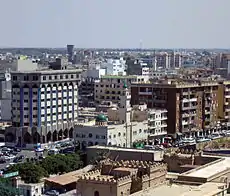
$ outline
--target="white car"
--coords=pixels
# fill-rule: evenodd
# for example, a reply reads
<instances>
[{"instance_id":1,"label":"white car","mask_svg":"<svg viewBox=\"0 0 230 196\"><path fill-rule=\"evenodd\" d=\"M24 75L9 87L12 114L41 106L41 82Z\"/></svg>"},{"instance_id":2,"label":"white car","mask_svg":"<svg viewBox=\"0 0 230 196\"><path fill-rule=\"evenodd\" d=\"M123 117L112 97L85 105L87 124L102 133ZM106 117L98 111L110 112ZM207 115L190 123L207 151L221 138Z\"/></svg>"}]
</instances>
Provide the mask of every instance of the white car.
<instances>
[{"instance_id":1,"label":"white car","mask_svg":"<svg viewBox=\"0 0 230 196\"><path fill-rule=\"evenodd\" d=\"M17 156L11 155L9 156L4 156L5 160L12 160Z\"/></svg>"},{"instance_id":2,"label":"white car","mask_svg":"<svg viewBox=\"0 0 230 196\"><path fill-rule=\"evenodd\" d=\"M211 141L211 139L209 138L202 137L198 137L196 140L197 143L199 143Z\"/></svg>"},{"instance_id":3,"label":"white car","mask_svg":"<svg viewBox=\"0 0 230 196\"><path fill-rule=\"evenodd\" d=\"M222 136L221 135L217 133L213 133L211 136L212 141L213 140L222 138Z\"/></svg>"},{"instance_id":4,"label":"white car","mask_svg":"<svg viewBox=\"0 0 230 196\"><path fill-rule=\"evenodd\" d=\"M181 140L183 141L182 142L185 144L196 144L196 140L193 138L185 138Z\"/></svg>"}]
</instances>

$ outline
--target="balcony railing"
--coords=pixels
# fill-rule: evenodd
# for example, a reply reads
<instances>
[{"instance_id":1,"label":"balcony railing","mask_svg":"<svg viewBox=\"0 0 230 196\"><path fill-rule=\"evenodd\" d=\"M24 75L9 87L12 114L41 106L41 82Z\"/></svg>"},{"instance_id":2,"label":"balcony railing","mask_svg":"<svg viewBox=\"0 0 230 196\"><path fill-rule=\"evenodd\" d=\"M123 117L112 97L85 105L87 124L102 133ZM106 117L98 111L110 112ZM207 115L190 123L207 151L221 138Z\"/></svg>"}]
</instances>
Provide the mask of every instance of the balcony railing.
<instances>
[{"instance_id":1,"label":"balcony railing","mask_svg":"<svg viewBox=\"0 0 230 196\"><path fill-rule=\"evenodd\" d=\"M152 95L152 92L139 92L139 95Z\"/></svg>"}]
</instances>

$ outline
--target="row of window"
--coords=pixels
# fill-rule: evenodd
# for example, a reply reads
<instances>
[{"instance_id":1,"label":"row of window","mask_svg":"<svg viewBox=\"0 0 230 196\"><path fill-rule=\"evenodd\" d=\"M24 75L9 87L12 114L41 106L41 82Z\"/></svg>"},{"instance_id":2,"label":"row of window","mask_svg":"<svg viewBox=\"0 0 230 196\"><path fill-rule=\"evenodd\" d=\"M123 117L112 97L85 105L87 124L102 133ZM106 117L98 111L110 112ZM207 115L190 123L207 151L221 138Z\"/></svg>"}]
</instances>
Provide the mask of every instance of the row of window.
<instances>
[{"instance_id":1,"label":"row of window","mask_svg":"<svg viewBox=\"0 0 230 196\"><path fill-rule=\"evenodd\" d=\"M29 77L27 74L25 77L24 75L24 81L28 81L30 77L33 79L31 80L33 81L37 81L38 80L38 76L36 75L31 76ZM19 76L13 76L12 79L14 81L22 80L20 78L20 76L18 77Z\"/></svg>"},{"instance_id":2,"label":"row of window","mask_svg":"<svg viewBox=\"0 0 230 196\"><path fill-rule=\"evenodd\" d=\"M87 138L85 137L92 138L93 136L93 134L91 133L88 134L88 136L85 134L77 133L76 136L76 138ZM106 136L102 135L96 135L96 137L95 135L96 139L106 139Z\"/></svg>"},{"instance_id":3,"label":"row of window","mask_svg":"<svg viewBox=\"0 0 230 196\"><path fill-rule=\"evenodd\" d=\"M50 99L52 98L47 98L46 101L51 101L51 100L55 101L56 99L57 98ZM72 99L74 97L70 96L69 95L68 99ZM45 102L45 99L41 99L42 102ZM58 96L58 99L66 98L65 97L59 98Z\"/></svg>"},{"instance_id":4,"label":"row of window","mask_svg":"<svg viewBox=\"0 0 230 196\"><path fill-rule=\"evenodd\" d=\"M58 78L58 75L53 75L55 76L51 75L47 76L43 76L43 80L48 80L46 79L51 80L56 79L54 80L61 79L70 79L68 78L74 79L74 75L73 74L69 75L65 74L67 75L60 75ZM79 78L79 74L76 74L76 78Z\"/></svg>"}]
</instances>

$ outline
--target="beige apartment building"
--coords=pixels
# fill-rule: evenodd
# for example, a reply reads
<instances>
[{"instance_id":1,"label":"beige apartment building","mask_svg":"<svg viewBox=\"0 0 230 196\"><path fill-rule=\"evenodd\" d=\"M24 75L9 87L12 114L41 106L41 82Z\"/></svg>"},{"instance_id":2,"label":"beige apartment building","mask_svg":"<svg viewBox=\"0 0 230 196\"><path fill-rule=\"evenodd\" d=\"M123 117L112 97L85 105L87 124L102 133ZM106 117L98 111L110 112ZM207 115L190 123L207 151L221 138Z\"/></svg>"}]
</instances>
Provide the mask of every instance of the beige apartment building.
<instances>
[{"instance_id":1,"label":"beige apartment building","mask_svg":"<svg viewBox=\"0 0 230 196\"><path fill-rule=\"evenodd\" d=\"M129 87L132 82L144 82L148 80L149 78L146 76L121 76L109 75L105 75L107 76L102 76L102 78L98 80L95 81L94 96L95 101L97 104L106 103L104 102L111 103L118 103L120 100L120 96L122 91L123 83L125 82L128 86Z\"/></svg>"}]
</instances>

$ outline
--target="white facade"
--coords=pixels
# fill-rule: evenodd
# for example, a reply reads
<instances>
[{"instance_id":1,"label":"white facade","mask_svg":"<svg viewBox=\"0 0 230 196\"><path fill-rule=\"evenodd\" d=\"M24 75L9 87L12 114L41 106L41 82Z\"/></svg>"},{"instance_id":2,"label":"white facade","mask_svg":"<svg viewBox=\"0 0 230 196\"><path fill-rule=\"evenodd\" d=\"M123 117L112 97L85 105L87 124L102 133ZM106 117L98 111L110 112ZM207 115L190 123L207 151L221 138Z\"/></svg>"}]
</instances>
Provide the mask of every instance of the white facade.
<instances>
[{"instance_id":1,"label":"white facade","mask_svg":"<svg viewBox=\"0 0 230 196\"><path fill-rule=\"evenodd\" d=\"M4 99L0 100L0 120L3 121L11 121L12 114L11 113L11 99Z\"/></svg>"},{"instance_id":2,"label":"white facade","mask_svg":"<svg viewBox=\"0 0 230 196\"><path fill-rule=\"evenodd\" d=\"M123 60L123 58L119 58L121 59L108 59L106 64L103 65L106 66L106 70L107 70L106 74L109 75L126 75L126 62L127 61Z\"/></svg>"},{"instance_id":3,"label":"white facade","mask_svg":"<svg viewBox=\"0 0 230 196\"><path fill-rule=\"evenodd\" d=\"M95 68L91 69L93 68L89 69L84 72L83 71L82 78L89 78L98 79L102 77L100 76L104 76L106 73L106 69L102 68L98 68L98 69Z\"/></svg>"},{"instance_id":4,"label":"white facade","mask_svg":"<svg viewBox=\"0 0 230 196\"><path fill-rule=\"evenodd\" d=\"M163 135L164 137L167 133L167 110L155 109L150 109L148 115L148 122L150 134L150 137L154 138L162 138L163 140Z\"/></svg>"}]
</instances>

